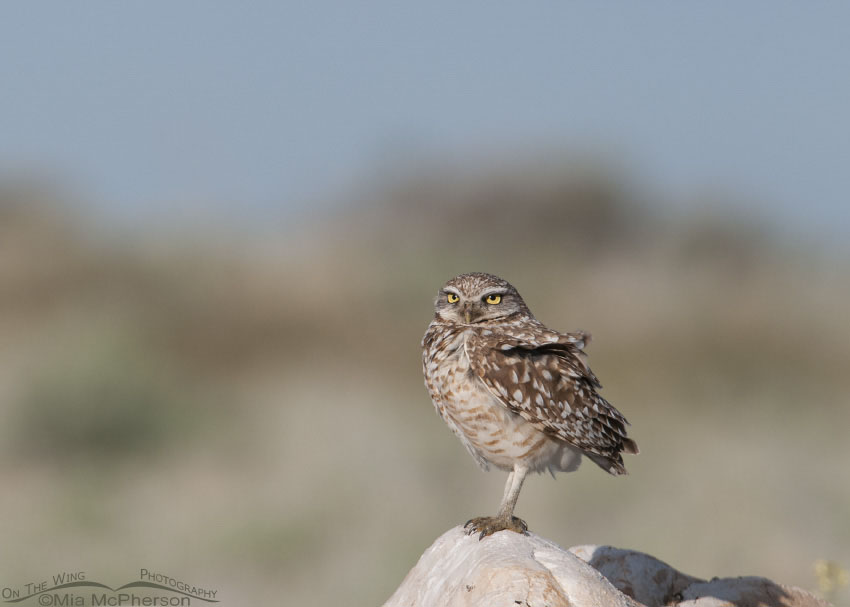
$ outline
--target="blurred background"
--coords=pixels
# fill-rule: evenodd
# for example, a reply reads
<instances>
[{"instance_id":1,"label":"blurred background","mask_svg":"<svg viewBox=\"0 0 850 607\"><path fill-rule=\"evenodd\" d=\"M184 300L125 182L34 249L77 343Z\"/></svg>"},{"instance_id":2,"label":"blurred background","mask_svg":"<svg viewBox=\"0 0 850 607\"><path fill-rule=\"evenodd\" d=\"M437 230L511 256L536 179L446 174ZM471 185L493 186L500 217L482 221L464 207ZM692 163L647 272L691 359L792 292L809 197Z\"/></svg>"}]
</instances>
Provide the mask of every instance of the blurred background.
<instances>
[{"instance_id":1,"label":"blurred background","mask_svg":"<svg viewBox=\"0 0 850 607\"><path fill-rule=\"evenodd\" d=\"M218 591L223 604L380 605L437 535L475 515L495 512L506 476L482 472L435 413L422 383L419 346L439 286L461 271L490 271L515 283L538 318L553 328L591 330L590 362L605 386L603 394L628 417L642 453L627 460L631 476L614 479L587 462L576 474L529 478L516 509L534 531L566 547L593 542L645 551L694 576L755 575L825 593L838 604L850 604L837 571L850 568L850 246L850 95L847 4L575 3L502 7L482 2L389 3L45 2L4 6L0 24L0 282L0 586L19 585L64 570L85 570L90 580L125 583L143 567Z\"/></svg>"}]
</instances>

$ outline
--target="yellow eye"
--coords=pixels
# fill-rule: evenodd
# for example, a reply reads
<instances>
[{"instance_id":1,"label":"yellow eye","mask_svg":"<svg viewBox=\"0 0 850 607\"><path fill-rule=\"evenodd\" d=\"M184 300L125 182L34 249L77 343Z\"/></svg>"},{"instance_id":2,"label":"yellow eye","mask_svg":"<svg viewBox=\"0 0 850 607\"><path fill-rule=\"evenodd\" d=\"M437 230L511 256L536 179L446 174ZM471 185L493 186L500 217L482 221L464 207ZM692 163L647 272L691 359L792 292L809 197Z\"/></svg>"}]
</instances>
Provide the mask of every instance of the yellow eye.
<instances>
[{"instance_id":1,"label":"yellow eye","mask_svg":"<svg viewBox=\"0 0 850 607\"><path fill-rule=\"evenodd\" d=\"M458 302L459 300L459 296L453 293L448 293L447 295L447 299L448 303L453 304Z\"/></svg>"},{"instance_id":2,"label":"yellow eye","mask_svg":"<svg viewBox=\"0 0 850 607\"><path fill-rule=\"evenodd\" d=\"M486 297L485 302L492 305L498 304L500 303L502 298L501 295L495 294L493 294Z\"/></svg>"}]
</instances>

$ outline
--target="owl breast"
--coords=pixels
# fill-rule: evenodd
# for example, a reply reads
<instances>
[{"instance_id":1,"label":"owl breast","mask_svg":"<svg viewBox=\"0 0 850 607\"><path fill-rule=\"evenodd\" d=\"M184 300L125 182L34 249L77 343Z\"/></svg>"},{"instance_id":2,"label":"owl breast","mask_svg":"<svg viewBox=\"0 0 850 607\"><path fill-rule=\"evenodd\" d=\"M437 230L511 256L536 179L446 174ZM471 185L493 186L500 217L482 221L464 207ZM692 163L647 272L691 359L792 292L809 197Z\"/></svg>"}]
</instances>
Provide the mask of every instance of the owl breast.
<instances>
[{"instance_id":1,"label":"owl breast","mask_svg":"<svg viewBox=\"0 0 850 607\"><path fill-rule=\"evenodd\" d=\"M571 471L579 466L581 452L564 442L551 438L519 415L512 412L495 396L487 388L471 369L465 345L471 329L448 331L427 350L423 361L427 386L439 414L456 434L479 464L486 469L490 464L504 470L512 470L516 463L522 463L533 471L554 470Z\"/></svg>"}]
</instances>

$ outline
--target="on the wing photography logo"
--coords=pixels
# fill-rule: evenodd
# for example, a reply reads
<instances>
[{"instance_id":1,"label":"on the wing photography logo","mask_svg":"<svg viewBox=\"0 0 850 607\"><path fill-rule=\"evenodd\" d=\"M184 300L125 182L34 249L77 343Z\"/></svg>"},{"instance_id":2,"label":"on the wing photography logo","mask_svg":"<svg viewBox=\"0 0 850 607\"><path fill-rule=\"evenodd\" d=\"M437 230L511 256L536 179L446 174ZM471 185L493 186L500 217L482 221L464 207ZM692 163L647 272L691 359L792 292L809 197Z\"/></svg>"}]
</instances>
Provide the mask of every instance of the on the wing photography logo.
<instances>
[{"instance_id":1,"label":"on the wing photography logo","mask_svg":"<svg viewBox=\"0 0 850 607\"><path fill-rule=\"evenodd\" d=\"M62 572L52 575L50 580L31 581L17 586L4 586L0 592L3 601L10 604L35 605L42 607L100 607L135 606L146 607L187 606L218 602L217 591L187 583L176 578L146 569L140 569L138 579L115 587L88 578L85 571Z\"/></svg>"}]
</instances>

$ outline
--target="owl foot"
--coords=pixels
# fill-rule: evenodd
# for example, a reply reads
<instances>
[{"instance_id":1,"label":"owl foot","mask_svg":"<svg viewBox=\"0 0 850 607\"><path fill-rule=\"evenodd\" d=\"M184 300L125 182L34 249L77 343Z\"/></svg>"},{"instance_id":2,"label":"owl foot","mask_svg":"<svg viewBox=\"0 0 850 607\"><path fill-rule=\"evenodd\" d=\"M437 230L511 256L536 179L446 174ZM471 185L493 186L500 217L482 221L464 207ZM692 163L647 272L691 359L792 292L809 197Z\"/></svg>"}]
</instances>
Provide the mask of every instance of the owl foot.
<instances>
[{"instance_id":1,"label":"owl foot","mask_svg":"<svg viewBox=\"0 0 850 607\"><path fill-rule=\"evenodd\" d=\"M507 530L522 534L527 534L527 524L522 519L515 517L492 516L490 517L477 517L470 520L464 525L467 535L479 534L479 541L488 536L498 531Z\"/></svg>"}]
</instances>

